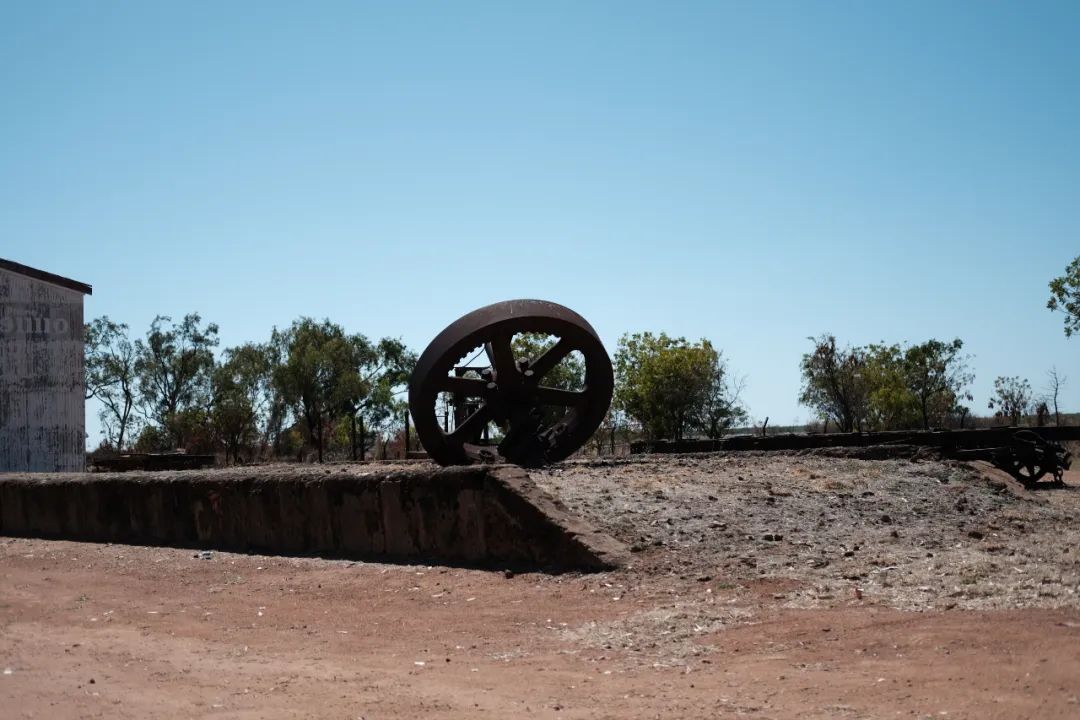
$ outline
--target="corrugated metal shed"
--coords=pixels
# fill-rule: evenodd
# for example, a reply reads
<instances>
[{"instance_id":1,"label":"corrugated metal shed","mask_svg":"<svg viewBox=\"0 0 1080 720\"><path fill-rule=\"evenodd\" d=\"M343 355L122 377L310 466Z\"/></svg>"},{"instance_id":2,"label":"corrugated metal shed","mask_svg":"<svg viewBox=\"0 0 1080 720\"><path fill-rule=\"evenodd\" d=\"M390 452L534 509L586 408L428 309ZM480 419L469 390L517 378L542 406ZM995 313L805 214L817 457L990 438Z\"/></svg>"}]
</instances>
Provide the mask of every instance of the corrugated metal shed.
<instances>
[{"instance_id":1,"label":"corrugated metal shed","mask_svg":"<svg viewBox=\"0 0 1080 720\"><path fill-rule=\"evenodd\" d=\"M85 463L85 430L83 304L84 296L93 292L90 285L0 258L0 471L44 472L83 471Z\"/></svg>"}]
</instances>

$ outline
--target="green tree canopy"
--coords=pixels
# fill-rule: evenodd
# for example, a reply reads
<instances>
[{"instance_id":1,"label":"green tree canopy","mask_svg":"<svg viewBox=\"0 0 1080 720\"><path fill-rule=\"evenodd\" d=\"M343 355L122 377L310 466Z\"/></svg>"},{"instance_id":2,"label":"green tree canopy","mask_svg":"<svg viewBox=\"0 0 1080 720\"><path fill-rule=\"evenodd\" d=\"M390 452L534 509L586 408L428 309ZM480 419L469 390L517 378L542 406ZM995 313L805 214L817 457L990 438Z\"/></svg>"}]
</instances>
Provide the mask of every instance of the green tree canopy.
<instances>
[{"instance_id":1,"label":"green tree canopy","mask_svg":"<svg viewBox=\"0 0 1080 720\"><path fill-rule=\"evenodd\" d=\"M802 376L802 387L799 398L800 403L813 409L822 419L834 421L842 432L862 431L867 418L871 388L866 370L867 354L865 350L851 347L839 348L833 335L827 333L819 338L809 338L814 344L814 349L809 353L803 355L800 365Z\"/></svg>"},{"instance_id":2,"label":"green tree canopy","mask_svg":"<svg viewBox=\"0 0 1080 720\"><path fill-rule=\"evenodd\" d=\"M835 421L842 431L903 429L944 425L949 416L958 410L960 399L972 399L965 387L974 379L967 366L967 358L961 355L963 344L958 338L948 343L934 339L907 347L897 344L872 344L866 347L837 348L835 337L827 334L812 340L815 344L814 351L803 356L801 365L803 385L800 402L816 410L821 418Z\"/></svg>"},{"instance_id":3,"label":"green tree canopy","mask_svg":"<svg viewBox=\"0 0 1080 720\"><path fill-rule=\"evenodd\" d=\"M998 376L994 382L994 395L987 404L990 409L996 409L999 415L1010 420L1012 425L1018 425L1022 416L1028 412L1032 401L1032 391L1029 381L1016 376Z\"/></svg>"},{"instance_id":4,"label":"green tree canopy","mask_svg":"<svg viewBox=\"0 0 1080 720\"><path fill-rule=\"evenodd\" d=\"M396 398L396 390L406 383L416 361L416 356L399 340L386 338L374 343L361 334L349 335L338 325L327 320L321 322L301 317L285 332L275 331L270 354L281 359L273 371L273 386L287 406L292 407L296 417L303 421L309 438L317 446L319 461L323 461L326 432L338 426L341 419L347 420L354 457L365 444L365 428L375 429L399 415L400 403Z\"/></svg>"},{"instance_id":5,"label":"green tree canopy","mask_svg":"<svg viewBox=\"0 0 1080 720\"><path fill-rule=\"evenodd\" d=\"M240 450L253 444L259 439L260 421L267 416L270 399L270 386L272 367L265 347L254 343L248 343L238 347L227 349L223 355L223 361L215 368L212 378L212 400L210 418L216 436L225 448L227 462L230 454L238 462Z\"/></svg>"},{"instance_id":6,"label":"green tree canopy","mask_svg":"<svg viewBox=\"0 0 1080 720\"><path fill-rule=\"evenodd\" d=\"M1080 332L1080 255L1067 266L1063 275L1050 281L1049 285L1051 296L1047 303L1048 310L1064 312L1065 333L1067 337L1071 337L1073 333Z\"/></svg>"},{"instance_id":7,"label":"green tree canopy","mask_svg":"<svg viewBox=\"0 0 1080 720\"><path fill-rule=\"evenodd\" d=\"M972 395L964 389L974 380L974 375L969 371L966 360L960 353L964 344L959 338L947 343L934 339L909 347L904 351L902 368L906 386L916 400L923 428L928 430L933 425L943 425L945 419L961 399L972 400Z\"/></svg>"},{"instance_id":8,"label":"green tree canopy","mask_svg":"<svg viewBox=\"0 0 1080 720\"><path fill-rule=\"evenodd\" d=\"M866 403L866 429L874 430L914 428L920 423L918 401L908 384L904 349L898 344L872 344L860 351L863 357L862 376L868 393Z\"/></svg>"},{"instance_id":9,"label":"green tree canopy","mask_svg":"<svg viewBox=\"0 0 1080 720\"><path fill-rule=\"evenodd\" d=\"M735 420L745 416L727 382L726 366L721 355L707 339L692 344L684 338L646 332L622 335L615 356L615 401L619 409L638 424L648 438L682 439L695 430L717 437L728 429Z\"/></svg>"},{"instance_id":10,"label":"green tree canopy","mask_svg":"<svg viewBox=\"0 0 1080 720\"><path fill-rule=\"evenodd\" d=\"M85 327L85 377L86 399L96 398L104 405L99 415L108 443L118 451L123 451L130 440L130 434L138 423L134 410L137 400L137 384L138 380L136 347L128 337L128 325L112 322L107 316L95 319Z\"/></svg>"},{"instance_id":11,"label":"green tree canopy","mask_svg":"<svg viewBox=\"0 0 1080 720\"><path fill-rule=\"evenodd\" d=\"M297 417L303 420L310 441L315 443L319 459L322 463L327 428L342 414L341 400L345 383L353 365L353 348L343 329L327 319L319 322L309 318L299 318L284 332L275 331L275 342L283 348L282 361L273 371L273 383L285 402L294 409Z\"/></svg>"},{"instance_id":12,"label":"green tree canopy","mask_svg":"<svg viewBox=\"0 0 1080 720\"><path fill-rule=\"evenodd\" d=\"M180 324L174 324L169 316L157 316L152 323L145 340L136 340L137 369L139 377L139 390L145 414L166 432L174 447L184 447L190 422L175 422L179 413L196 407L204 408L209 404L211 375L215 364L213 350L218 344L218 325L209 322L204 328L197 312L185 316Z\"/></svg>"},{"instance_id":13,"label":"green tree canopy","mask_svg":"<svg viewBox=\"0 0 1080 720\"><path fill-rule=\"evenodd\" d=\"M363 454L364 431L378 429L387 424L396 424L397 418L403 418L405 405L396 399L396 391L406 384L418 358L398 339L386 338L374 343L362 334L349 336L350 367L338 386L336 398L345 415L349 418L353 460L358 459L358 450Z\"/></svg>"}]
</instances>

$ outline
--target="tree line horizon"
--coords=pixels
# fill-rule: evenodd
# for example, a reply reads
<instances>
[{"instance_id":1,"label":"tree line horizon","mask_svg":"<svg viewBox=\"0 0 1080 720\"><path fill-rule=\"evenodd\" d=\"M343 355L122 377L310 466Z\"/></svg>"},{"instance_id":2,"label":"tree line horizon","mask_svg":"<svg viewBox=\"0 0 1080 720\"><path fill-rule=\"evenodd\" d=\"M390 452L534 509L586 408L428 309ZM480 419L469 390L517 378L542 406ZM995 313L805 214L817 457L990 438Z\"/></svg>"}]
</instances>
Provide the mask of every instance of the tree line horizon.
<instances>
[{"instance_id":1,"label":"tree line horizon","mask_svg":"<svg viewBox=\"0 0 1080 720\"><path fill-rule=\"evenodd\" d=\"M100 316L86 325L86 398L99 400L103 438L98 450L158 452L181 448L198 453L224 452L226 462L313 454L320 463L328 452L362 460L381 443L384 457L391 445L404 456L407 406L403 396L418 355L397 338L374 340L329 321L300 317L285 329L274 328L268 341L226 348L216 357L219 327L195 311L176 323L168 316L156 316L143 338L131 338L128 325ZM974 379L961 339L841 347L831 332L808 338L814 347L801 357L799 403L813 411L822 432L832 427L841 432L963 427L975 417L968 388ZM633 439L719 438L751 418L740 397L746 379L733 377L722 352L710 343L645 331L621 335L613 357L616 382L612 407L591 443L598 454ZM1054 367L1048 369L1045 392L1036 393L1027 377L997 376L988 406L995 420L1017 424L1031 414L1038 424L1061 423L1060 394L1069 379ZM1064 313L1067 338L1080 331L1080 255L1051 283L1048 310ZM571 355L556 374L558 384L571 388L583 384L584 366ZM516 354L532 357L543 351L549 340L521 335L514 340Z\"/></svg>"}]
</instances>

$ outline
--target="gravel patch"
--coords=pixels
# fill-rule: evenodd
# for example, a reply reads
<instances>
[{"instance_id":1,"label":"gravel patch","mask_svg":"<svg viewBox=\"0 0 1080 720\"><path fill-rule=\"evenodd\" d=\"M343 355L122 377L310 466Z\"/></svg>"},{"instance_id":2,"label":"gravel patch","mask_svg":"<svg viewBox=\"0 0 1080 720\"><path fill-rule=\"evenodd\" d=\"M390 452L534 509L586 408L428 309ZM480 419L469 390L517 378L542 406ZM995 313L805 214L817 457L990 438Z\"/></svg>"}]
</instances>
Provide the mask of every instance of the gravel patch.
<instances>
[{"instance_id":1,"label":"gravel patch","mask_svg":"<svg viewBox=\"0 0 1080 720\"><path fill-rule=\"evenodd\" d=\"M786 454L728 454L570 463L530 473L536 482L579 514L631 547L635 556L634 573L685 580L717 580L738 584L764 580L793 581L776 599L788 607L817 608L869 601L904 610L1080 607L1080 558L1075 550L1080 535L1075 520L1080 498L1076 488L1025 493L958 463L900 460L862 460Z\"/></svg>"}]
</instances>

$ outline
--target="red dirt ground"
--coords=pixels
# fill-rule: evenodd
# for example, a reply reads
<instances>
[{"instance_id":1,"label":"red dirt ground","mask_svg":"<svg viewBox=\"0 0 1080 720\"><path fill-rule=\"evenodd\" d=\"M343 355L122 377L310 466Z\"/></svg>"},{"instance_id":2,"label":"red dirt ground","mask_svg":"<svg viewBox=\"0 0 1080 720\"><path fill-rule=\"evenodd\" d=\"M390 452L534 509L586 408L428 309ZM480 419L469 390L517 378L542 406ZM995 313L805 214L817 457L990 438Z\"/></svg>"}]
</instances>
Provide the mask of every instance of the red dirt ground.
<instances>
[{"instance_id":1,"label":"red dirt ground","mask_svg":"<svg viewBox=\"0 0 1080 720\"><path fill-rule=\"evenodd\" d=\"M701 635L694 642L714 650L686 667L653 667L635 662L632 652L583 647L560 629L608 619L661 600L658 588L607 587L605 576L515 576L472 570L390 566L219 554L201 561L191 551L7 539L2 546L0 604L0 698L8 718L352 718L477 717L640 718L675 717L838 718L919 717L984 718L1080 718L1080 612L1034 610L908 613L860 604L822 611L783 610L773 596L778 588L761 585L736 601L759 606L757 622ZM723 584L697 581L687 591L725 596Z\"/></svg>"},{"instance_id":2,"label":"red dirt ground","mask_svg":"<svg viewBox=\"0 0 1080 720\"><path fill-rule=\"evenodd\" d=\"M517 575L471 570L213 553L204 560L196 551L0 538L0 717L5 718L508 718L980 718L1080 718L1080 611L1077 607L910 611L893 609L872 594L839 596L828 609L796 609L786 599L798 583L791 579L645 573L639 570L592 575ZM1073 503L1073 493L1053 496Z\"/></svg>"}]
</instances>

